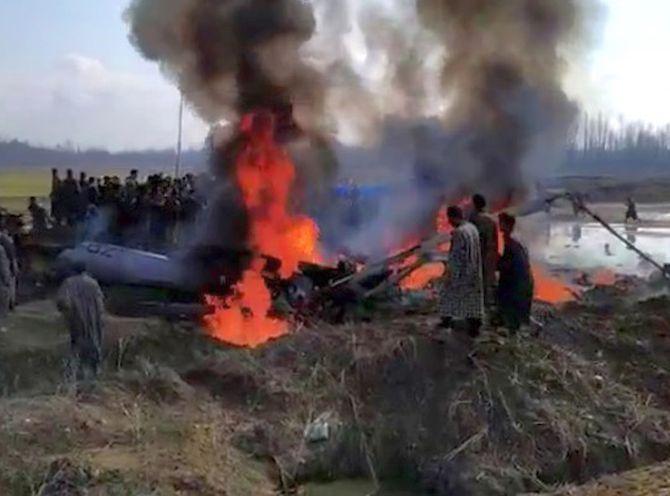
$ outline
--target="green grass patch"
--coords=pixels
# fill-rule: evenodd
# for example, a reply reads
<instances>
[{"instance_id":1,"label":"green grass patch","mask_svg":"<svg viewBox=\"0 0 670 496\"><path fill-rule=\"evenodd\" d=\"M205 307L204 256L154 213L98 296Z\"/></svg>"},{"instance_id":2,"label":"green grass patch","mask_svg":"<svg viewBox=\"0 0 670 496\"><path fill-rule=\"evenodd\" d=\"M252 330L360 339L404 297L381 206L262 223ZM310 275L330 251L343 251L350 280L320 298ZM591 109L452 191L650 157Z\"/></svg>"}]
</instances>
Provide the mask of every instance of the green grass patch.
<instances>
[{"instance_id":1,"label":"green grass patch","mask_svg":"<svg viewBox=\"0 0 670 496\"><path fill-rule=\"evenodd\" d=\"M28 199L31 195L40 198L43 206L47 207L51 186L50 169L35 169L25 168L23 169L10 169L0 171L0 207L4 208L13 213L23 213L27 210Z\"/></svg>"},{"instance_id":2,"label":"green grass patch","mask_svg":"<svg viewBox=\"0 0 670 496\"><path fill-rule=\"evenodd\" d=\"M46 197L49 195L51 186L50 173L49 169L14 169L0 171L0 198L10 198L36 196L41 197Z\"/></svg>"}]
</instances>

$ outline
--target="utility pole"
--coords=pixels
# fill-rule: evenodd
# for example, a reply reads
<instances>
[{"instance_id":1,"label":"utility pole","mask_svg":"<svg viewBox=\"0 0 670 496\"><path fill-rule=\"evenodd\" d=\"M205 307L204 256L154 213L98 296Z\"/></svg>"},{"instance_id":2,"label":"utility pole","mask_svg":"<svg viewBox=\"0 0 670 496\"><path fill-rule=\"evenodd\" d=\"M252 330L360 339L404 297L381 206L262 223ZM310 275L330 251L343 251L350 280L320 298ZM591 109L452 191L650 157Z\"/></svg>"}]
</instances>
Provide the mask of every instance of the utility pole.
<instances>
[{"instance_id":1,"label":"utility pole","mask_svg":"<svg viewBox=\"0 0 670 496\"><path fill-rule=\"evenodd\" d=\"M175 179L179 178L180 174L182 147L183 120L184 100L184 95L182 91L180 91L179 117L178 124L178 133L177 148L175 168Z\"/></svg>"}]
</instances>

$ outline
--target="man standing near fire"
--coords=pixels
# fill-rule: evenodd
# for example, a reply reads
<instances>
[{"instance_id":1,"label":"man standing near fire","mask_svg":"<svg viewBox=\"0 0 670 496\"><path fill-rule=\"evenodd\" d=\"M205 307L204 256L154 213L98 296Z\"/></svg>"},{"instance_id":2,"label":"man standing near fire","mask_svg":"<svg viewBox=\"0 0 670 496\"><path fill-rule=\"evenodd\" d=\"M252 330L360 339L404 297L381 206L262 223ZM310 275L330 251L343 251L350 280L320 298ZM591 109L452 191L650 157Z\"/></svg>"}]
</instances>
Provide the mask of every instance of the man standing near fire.
<instances>
[{"instance_id":1,"label":"man standing near fire","mask_svg":"<svg viewBox=\"0 0 670 496\"><path fill-rule=\"evenodd\" d=\"M503 234L504 242L504 251L498 263L499 278L498 295L499 312L503 325L512 332L518 331L522 325L529 324L534 291L534 282L527 250L521 243L512 236L516 222L516 217L502 212L499 216L500 228Z\"/></svg>"},{"instance_id":2,"label":"man standing near fire","mask_svg":"<svg viewBox=\"0 0 670 496\"><path fill-rule=\"evenodd\" d=\"M472 223L465 221L462 209L457 206L450 206L447 210L447 215L449 222L454 228L452 235L443 290L441 296L440 308L442 319L439 327L448 329L452 327L455 320L462 320L466 322L468 332L471 337L478 337L484 313L481 247L479 234L476 227Z\"/></svg>"},{"instance_id":3,"label":"man standing near fire","mask_svg":"<svg viewBox=\"0 0 670 496\"><path fill-rule=\"evenodd\" d=\"M499 254L498 228L495 221L485 212L487 204L486 199L480 194L475 194L472 198L473 211L469 220L477 229L479 234L481 250L484 294L484 301L487 311L491 312L496 302L495 292L496 282L496 271Z\"/></svg>"}]
</instances>

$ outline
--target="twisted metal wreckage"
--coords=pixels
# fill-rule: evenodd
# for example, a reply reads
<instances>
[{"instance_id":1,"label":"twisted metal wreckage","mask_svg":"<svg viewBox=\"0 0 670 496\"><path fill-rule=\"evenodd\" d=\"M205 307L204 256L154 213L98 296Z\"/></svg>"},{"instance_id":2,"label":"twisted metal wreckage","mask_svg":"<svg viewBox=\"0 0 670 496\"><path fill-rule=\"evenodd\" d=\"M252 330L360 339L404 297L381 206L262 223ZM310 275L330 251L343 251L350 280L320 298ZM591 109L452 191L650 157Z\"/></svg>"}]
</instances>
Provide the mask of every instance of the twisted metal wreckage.
<instances>
[{"instance_id":1,"label":"twisted metal wreckage","mask_svg":"<svg viewBox=\"0 0 670 496\"><path fill-rule=\"evenodd\" d=\"M211 312L210 306L202 303L203 288L218 294L228 294L232 289L230 282L239 276L236 270L250 254L221 252L216 253L203 249L197 254L193 252L164 255L118 246L89 242L84 242L72 249L66 249L58 257L56 266L60 272L75 263L83 263L91 274L105 285L155 288L167 291L169 295L168 301L142 301L138 303L148 312L175 317L199 318ZM311 263L300 263L298 272L287 280L278 276L278 260L266 256L263 274L275 300L282 298L286 302L290 313L311 313L325 304L340 307L386 295L410 275L426 264L446 261L444 247L449 241L450 235L443 232L388 257L361 265L351 262L340 262L335 268ZM585 204L581 196L568 192L562 192L543 198L537 198L518 209L519 216L527 216L544 210L562 199L571 202L577 211L585 213L630 249L655 267L666 280L670 280L670 267L660 264L620 234L605 220Z\"/></svg>"}]
</instances>

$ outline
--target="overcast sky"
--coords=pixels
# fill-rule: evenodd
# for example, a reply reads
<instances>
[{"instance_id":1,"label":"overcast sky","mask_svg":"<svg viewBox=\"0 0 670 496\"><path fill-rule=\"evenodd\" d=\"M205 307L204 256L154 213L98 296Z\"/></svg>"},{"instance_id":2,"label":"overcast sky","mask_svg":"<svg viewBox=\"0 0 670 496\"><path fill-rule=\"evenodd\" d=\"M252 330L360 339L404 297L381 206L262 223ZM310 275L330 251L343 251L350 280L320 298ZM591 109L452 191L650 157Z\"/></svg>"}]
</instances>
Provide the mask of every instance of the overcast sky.
<instances>
[{"instance_id":1,"label":"overcast sky","mask_svg":"<svg viewBox=\"0 0 670 496\"><path fill-rule=\"evenodd\" d=\"M164 79L154 64L144 61L128 43L126 26L121 17L129 0L1 0L0 5L0 138L14 138L51 145L68 141L83 147L104 147L116 150L173 146L176 138L176 120L179 96L177 90ZM585 66L571 86L589 110L603 110L614 116L621 115L630 120L643 120L659 125L670 122L670 0L603 0L607 7L607 14L594 50ZM194 116L188 114L185 125L185 140L188 145L201 145L207 127Z\"/></svg>"}]
</instances>

